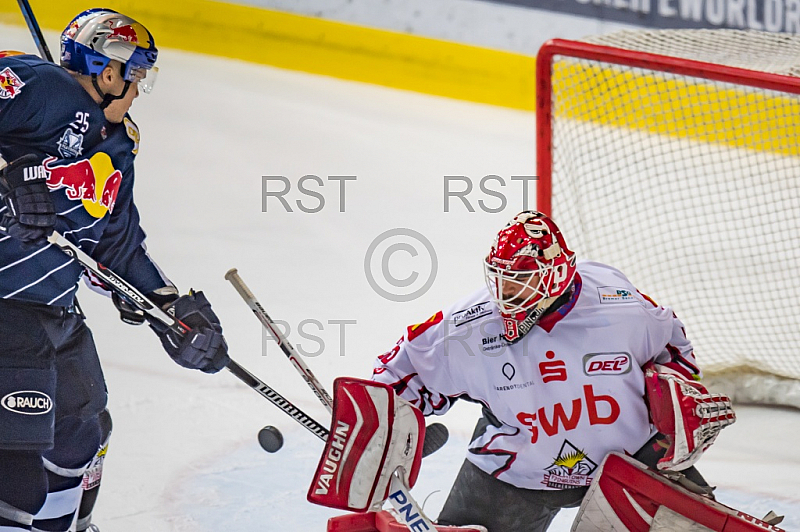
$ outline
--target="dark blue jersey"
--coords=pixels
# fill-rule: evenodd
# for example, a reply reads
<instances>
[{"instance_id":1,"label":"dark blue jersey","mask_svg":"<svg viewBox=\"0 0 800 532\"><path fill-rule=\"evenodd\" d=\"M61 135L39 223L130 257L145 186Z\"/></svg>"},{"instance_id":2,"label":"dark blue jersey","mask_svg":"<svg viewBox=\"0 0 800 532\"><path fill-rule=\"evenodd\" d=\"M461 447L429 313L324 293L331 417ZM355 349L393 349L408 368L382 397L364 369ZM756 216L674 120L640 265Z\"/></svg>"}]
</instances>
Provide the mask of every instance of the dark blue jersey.
<instances>
[{"instance_id":1,"label":"dark blue jersey","mask_svg":"<svg viewBox=\"0 0 800 532\"><path fill-rule=\"evenodd\" d=\"M119 125L108 122L99 106L79 83L63 68L30 55L0 57L0 154L8 163L25 154L34 153L43 157L51 196L58 216L55 229L99 262L112 269L146 294L169 283L146 253L144 246L145 234L140 226L140 217L133 200L134 162L139 143L139 130L128 115ZM83 269L55 246L23 247L19 241L0 234L0 297L67 307L72 301Z\"/></svg>"}]
</instances>

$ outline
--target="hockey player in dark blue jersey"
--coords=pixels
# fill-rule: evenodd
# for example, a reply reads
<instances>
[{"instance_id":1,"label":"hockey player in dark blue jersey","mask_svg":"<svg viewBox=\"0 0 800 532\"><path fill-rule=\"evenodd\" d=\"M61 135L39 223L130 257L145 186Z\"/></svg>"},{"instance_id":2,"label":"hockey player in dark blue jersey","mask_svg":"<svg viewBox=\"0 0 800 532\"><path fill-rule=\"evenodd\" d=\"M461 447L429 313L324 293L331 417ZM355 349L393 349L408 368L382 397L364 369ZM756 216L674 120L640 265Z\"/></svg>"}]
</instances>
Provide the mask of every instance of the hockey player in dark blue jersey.
<instances>
[{"instance_id":1,"label":"hockey player in dark blue jersey","mask_svg":"<svg viewBox=\"0 0 800 532\"><path fill-rule=\"evenodd\" d=\"M110 425L110 420L100 417L106 406L106 386L92 337L74 300L82 268L45 238L55 229L99 262L115 271L193 330L183 339L159 324L151 324L169 355L180 365L210 373L220 371L229 361L220 323L202 292L180 296L146 252L139 214L133 200L134 162L139 146L139 131L127 112L140 91L149 92L155 79L157 51L152 35L141 23L108 9L92 9L73 18L61 36L61 67L30 55L0 54L0 155L8 164L0 172L0 437L0 531L34 530L67 531L81 501L81 480L101 444L101 424ZM118 299L114 300L127 322L144 320ZM85 519L77 529L89 526Z\"/></svg>"}]
</instances>

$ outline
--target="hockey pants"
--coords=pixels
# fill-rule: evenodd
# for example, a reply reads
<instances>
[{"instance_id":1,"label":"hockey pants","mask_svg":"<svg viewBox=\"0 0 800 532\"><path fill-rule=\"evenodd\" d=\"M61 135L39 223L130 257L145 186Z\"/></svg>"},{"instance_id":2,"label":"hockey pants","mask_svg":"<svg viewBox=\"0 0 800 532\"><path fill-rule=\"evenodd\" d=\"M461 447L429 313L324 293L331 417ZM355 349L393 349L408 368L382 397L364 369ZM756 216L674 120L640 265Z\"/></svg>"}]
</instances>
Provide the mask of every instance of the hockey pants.
<instances>
[{"instance_id":1,"label":"hockey pants","mask_svg":"<svg viewBox=\"0 0 800 532\"><path fill-rule=\"evenodd\" d=\"M73 308L55 307L0 299L0 427L0 513L0 532L24 530L67 531L81 500L83 473L100 446L101 432L98 416L105 408L107 396L105 383L92 336L81 314Z\"/></svg>"}]
</instances>

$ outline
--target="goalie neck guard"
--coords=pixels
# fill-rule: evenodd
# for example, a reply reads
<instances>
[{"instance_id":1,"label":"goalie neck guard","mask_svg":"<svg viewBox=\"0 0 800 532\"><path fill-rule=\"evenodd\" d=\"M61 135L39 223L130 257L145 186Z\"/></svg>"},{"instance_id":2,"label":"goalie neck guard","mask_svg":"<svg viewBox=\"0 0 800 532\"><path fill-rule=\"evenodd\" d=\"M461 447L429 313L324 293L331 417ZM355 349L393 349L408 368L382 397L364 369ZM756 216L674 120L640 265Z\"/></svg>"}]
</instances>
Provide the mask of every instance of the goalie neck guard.
<instances>
[{"instance_id":1,"label":"goalie neck guard","mask_svg":"<svg viewBox=\"0 0 800 532\"><path fill-rule=\"evenodd\" d=\"M515 216L498 234L484 263L485 277L490 292L503 317L506 339L513 343L522 338L548 310L554 310L559 300L564 301L570 292L576 272L576 255L568 248L560 231L554 222L542 212L524 211Z\"/></svg>"}]
</instances>

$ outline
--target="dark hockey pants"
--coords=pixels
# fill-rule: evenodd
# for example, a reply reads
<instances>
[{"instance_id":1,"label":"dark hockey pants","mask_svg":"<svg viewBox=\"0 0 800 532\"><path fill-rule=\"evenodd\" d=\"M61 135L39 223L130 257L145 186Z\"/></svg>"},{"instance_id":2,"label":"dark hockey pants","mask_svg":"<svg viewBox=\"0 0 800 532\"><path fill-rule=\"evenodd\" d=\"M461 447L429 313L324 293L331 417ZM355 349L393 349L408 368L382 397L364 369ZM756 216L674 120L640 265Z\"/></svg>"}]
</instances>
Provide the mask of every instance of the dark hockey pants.
<instances>
[{"instance_id":1,"label":"dark hockey pants","mask_svg":"<svg viewBox=\"0 0 800 532\"><path fill-rule=\"evenodd\" d=\"M541 532L546 531L560 509L576 507L580 505L589 487L560 490L531 490L516 487L501 481L482 471L470 462L465 460L445 503L437 522L444 525L483 525L491 532ZM656 435L635 454L634 458L654 469L658 460L665 455L666 449L656 441L662 435ZM692 467L683 472L689 479L701 486L708 485L696 469Z\"/></svg>"},{"instance_id":2,"label":"dark hockey pants","mask_svg":"<svg viewBox=\"0 0 800 532\"><path fill-rule=\"evenodd\" d=\"M100 446L101 432L98 416L106 406L106 387L93 339L82 315L71 309L4 300L0 300L0 371L12 390L35 390L25 380L32 376L30 384L41 384L38 376L55 373L55 383L52 400L52 424L41 424L48 415L22 415L9 408L0 409L0 423L14 427L14 431L0 436L0 528L27 530L66 531L72 519L81 494L82 472ZM14 405L6 400L3 406Z\"/></svg>"}]
</instances>

